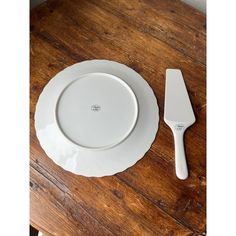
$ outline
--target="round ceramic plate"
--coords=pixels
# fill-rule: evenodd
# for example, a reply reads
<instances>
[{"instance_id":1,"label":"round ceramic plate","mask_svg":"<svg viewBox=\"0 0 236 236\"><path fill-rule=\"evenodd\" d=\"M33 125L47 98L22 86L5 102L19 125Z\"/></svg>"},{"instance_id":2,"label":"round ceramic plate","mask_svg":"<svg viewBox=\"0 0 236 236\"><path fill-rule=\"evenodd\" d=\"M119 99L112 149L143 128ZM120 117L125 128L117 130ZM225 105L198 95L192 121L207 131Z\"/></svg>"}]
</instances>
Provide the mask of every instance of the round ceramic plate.
<instances>
[{"instance_id":1,"label":"round ceramic plate","mask_svg":"<svg viewBox=\"0 0 236 236\"><path fill-rule=\"evenodd\" d=\"M159 110L155 96L151 88L145 80L136 72L130 68L122 64L116 62L104 60L91 60L75 64L58 73L44 88L37 102L35 116L35 121L36 133L42 147L46 153L52 160L65 169L79 175L100 177L115 174L122 171L135 164L149 149L155 138L158 129L159 115Z\"/></svg>"}]
</instances>

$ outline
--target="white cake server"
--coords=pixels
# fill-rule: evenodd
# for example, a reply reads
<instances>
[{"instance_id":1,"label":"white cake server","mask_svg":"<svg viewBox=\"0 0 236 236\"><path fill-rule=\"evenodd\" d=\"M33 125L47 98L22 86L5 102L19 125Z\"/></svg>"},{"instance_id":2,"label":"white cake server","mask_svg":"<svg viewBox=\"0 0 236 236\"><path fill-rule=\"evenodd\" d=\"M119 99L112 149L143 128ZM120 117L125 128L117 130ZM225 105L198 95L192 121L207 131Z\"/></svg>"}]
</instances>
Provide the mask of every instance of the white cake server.
<instances>
[{"instance_id":1,"label":"white cake server","mask_svg":"<svg viewBox=\"0 0 236 236\"><path fill-rule=\"evenodd\" d=\"M170 127L172 131L174 136L175 150L175 162L176 174L178 178L183 180L188 177L188 171L185 154L184 147L184 134L185 130L195 122L195 118L191 104L181 71L182 70L176 69L167 69L166 72L165 98L164 119L166 124Z\"/></svg>"}]
</instances>

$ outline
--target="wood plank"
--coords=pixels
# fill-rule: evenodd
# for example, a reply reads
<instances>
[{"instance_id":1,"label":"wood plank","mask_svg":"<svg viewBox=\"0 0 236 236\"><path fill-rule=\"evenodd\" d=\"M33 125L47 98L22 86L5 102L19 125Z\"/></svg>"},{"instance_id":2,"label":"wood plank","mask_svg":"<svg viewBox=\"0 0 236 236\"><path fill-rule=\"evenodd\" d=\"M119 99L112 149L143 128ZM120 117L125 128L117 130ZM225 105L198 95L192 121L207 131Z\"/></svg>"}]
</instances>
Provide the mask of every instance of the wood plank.
<instances>
[{"instance_id":1,"label":"wood plank","mask_svg":"<svg viewBox=\"0 0 236 236\"><path fill-rule=\"evenodd\" d=\"M146 54L155 58L154 62L158 62L160 68L161 65L170 63L170 66L174 66L173 63L178 61L178 67L180 62L189 63L187 68L190 72L193 71L193 66L201 66L189 59L184 55L175 50L167 44L150 36L149 34L140 32L131 25L126 23L120 18L112 14L107 12L91 3L88 1L81 1L77 2L77 7L74 7L75 2L69 1L65 4L57 4L53 13L44 17L40 21L40 28L42 33L44 28L55 38L62 39L65 44L69 47L73 47L73 50L79 49L85 45L90 51L94 50L94 46L99 46L99 44L107 45L105 47L112 47L112 50L124 53L129 56L134 60L140 63L139 57L146 57L144 63L151 61L152 58L147 57ZM34 20L34 28L36 29L41 15L33 15L32 18L36 18L38 20ZM152 63L145 67L155 70L159 67L152 68ZM71 41L71 37L76 37L80 43L79 45L76 40ZM173 39L177 42L179 38L173 35ZM163 59L167 59L166 63L160 63ZM186 45L183 45L183 50L187 50ZM62 21L58 27L57 20ZM65 11L70 13L70 15L63 14ZM162 37L165 37L166 33L162 32ZM51 22L51 18L57 19ZM66 34L61 33L66 31ZM198 81L201 83L202 80Z\"/></svg>"},{"instance_id":2,"label":"wood plank","mask_svg":"<svg viewBox=\"0 0 236 236\"><path fill-rule=\"evenodd\" d=\"M167 0L163 1L159 0L144 0L146 4L153 8L156 12L158 14L162 17L166 18L172 21L177 22L182 25L186 26L196 31L205 35L206 35L206 15L187 4L182 1L174 0Z\"/></svg>"},{"instance_id":3,"label":"wood plank","mask_svg":"<svg viewBox=\"0 0 236 236\"><path fill-rule=\"evenodd\" d=\"M136 193L132 188L128 187L121 181L114 176L102 178L87 178L79 176L76 176L68 172L64 173L65 171L53 164L57 169L57 178L63 178L63 181L56 179L51 173L47 172L49 169L44 167L42 169L40 159L36 162L31 162L31 166L41 173L46 176L45 183L49 179L57 186L63 182L63 188L67 195L71 195L69 201L74 201L91 215L99 219L99 222L117 235L168 235L173 231L182 235L192 235L192 231L180 224L159 208L153 204L144 197ZM59 193L54 193L51 191L52 187L48 185L48 190L43 191L50 191L50 194L55 194L54 198L58 198ZM55 200L61 205L64 205L65 201L64 197ZM81 218L80 212L74 211L73 217ZM42 186L42 176L39 176L37 185ZM70 212L72 209L66 209L67 205L63 207L65 212ZM75 202L71 205L74 206ZM52 171L51 166L50 171Z\"/></svg>"},{"instance_id":4,"label":"wood plank","mask_svg":"<svg viewBox=\"0 0 236 236\"><path fill-rule=\"evenodd\" d=\"M107 235L114 235L94 218L90 215L67 193L64 186L57 182L57 184L45 177L42 173L40 173L31 165L30 171L31 178L30 182L31 192L31 202L30 206L31 210L30 214L31 222L37 225L42 225L45 227L40 229L43 232L50 235L58 235L58 225L60 225L60 235L66 235L70 236L75 235L99 235L103 236Z\"/></svg>"},{"instance_id":5,"label":"wood plank","mask_svg":"<svg viewBox=\"0 0 236 236\"><path fill-rule=\"evenodd\" d=\"M136 2L132 1L127 2L126 0L107 1L103 0L101 1L91 0L90 2L104 9L110 13L117 16L123 20L121 21L127 22L127 24L132 26L139 31L152 36L158 39L172 47L182 53L186 56L205 64L205 34L202 34L193 29L189 28L190 24L181 24L177 21L172 19L168 16L179 11L176 9L171 11L165 6L160 5L165 1L156 1L154 5L158 7L158 9L152 8L146 3L141 1ZM160 12L160 8L163 10L162 15Z\"/></svg>"},{"instance_id":6,"label":"wood plank","mask_svg":"<svg viewBox=\"0 0 236 236\"><path fill-rule=\"evenodd\" d=\"M148 152L145 157L134 166L124 172L117 175L119 179L132 188L139 194L141 194L148 200L178 221L194 231L204 232L205 228L205 178L201 176L201 178L190 178L184 182L175 178L174 169L169 172L162 160L158 160L158 155L155 160L149 157L153 152ZM80 178L76 176L65 176L65 173L49 159L43 152L39 146L39 149L36 145L32 145L31 159L37 162L53 175L66 185L73 192L74 185L77 186L81 186L80 182L76 183L76 180ZM108 177L102 178L102 180L107 185L106 181L110 181ZM39 142L34 138L32 137L32 142ZM91 193L88 189L86 195L91 195ZM105 201L109 202L111 198L107 197ZM87 185L91 183L84 183L82 184ZM173 164L171 168L175 168ZM111 204L113 208L115 206ZM92 182L97 180L93 180Z\"/></svg>"}]
</instances>

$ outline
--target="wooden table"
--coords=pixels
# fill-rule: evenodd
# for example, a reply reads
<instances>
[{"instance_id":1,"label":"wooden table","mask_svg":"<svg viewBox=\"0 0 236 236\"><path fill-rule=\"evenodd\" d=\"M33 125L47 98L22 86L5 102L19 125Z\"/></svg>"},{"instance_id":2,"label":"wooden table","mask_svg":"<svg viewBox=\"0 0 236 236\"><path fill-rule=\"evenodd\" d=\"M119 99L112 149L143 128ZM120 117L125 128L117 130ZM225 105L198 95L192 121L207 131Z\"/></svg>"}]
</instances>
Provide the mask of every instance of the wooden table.
<instances>
[{"instance_id":1,"label":"wooden table","mask_svg":"<svg viewBox=\"0 0 236 236\"><path fill-rule=\"evenodd\" d=\"M206 64L205 56L206 30L205 15L176 0L62 0L49 1L31 11L31 97L30 101L31 133L30 190L31 201L30 206L30 223L35 227L48 235L70 236L87 235L103 236L108 235L204 235L206 224ZM54 75L68 66L81 61L95 58L113 60L126 64L142 75L149 83L156 95L160 109L160 127L156 138L151 148L137 164L125 171L110 177L96 178L89 178L78 176L63 170L48 158L40 146L35 134L34 123L34 114L36 102L43 88ZM175 175L173 139L171 131L163 121L163 112L165 73L166 68L180 68L183 73L196 116L197 121L186 133L186 150L190 173L190 177L184 181L178 180Z\"/></svg>"}]
</instances>

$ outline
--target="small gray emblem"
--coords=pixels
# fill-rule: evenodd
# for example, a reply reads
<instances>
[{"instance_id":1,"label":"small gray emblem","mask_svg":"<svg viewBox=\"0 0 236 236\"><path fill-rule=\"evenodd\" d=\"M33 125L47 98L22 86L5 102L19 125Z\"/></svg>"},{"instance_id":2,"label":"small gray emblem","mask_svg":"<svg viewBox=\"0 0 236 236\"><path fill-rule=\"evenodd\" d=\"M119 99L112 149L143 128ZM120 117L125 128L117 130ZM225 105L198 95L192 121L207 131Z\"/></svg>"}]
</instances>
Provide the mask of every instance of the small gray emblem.
<instances>
[{"instance_id":1,"label":"small gray emblem","mask_svg":"<svg viewBox=\"0 0 236 236\"><path fill-rule=\"evenodd\" d=\"M183 124L177 124L176 123L175 128L177 131L181 131L185 128Z\"/></svg>"},{"instance_id":2,"label":"small gray emblem","mask_svg":"<svg viewBox=\"0 0 236 236\"><path fill-rule=\"evenodd\" d=\"M91 106L91 110L95 112L97 112L101 110L101 106L97 104L95 104Z\"/></svg>"}]
</instances>

